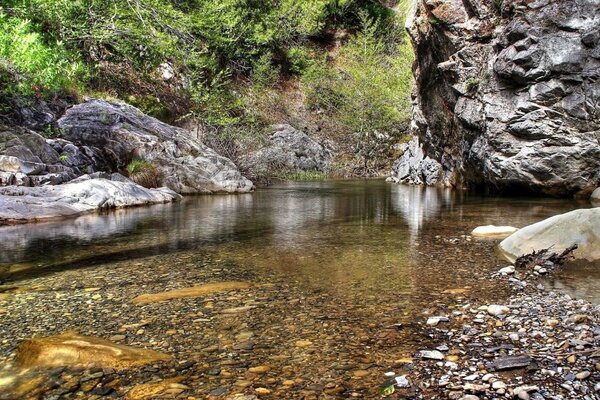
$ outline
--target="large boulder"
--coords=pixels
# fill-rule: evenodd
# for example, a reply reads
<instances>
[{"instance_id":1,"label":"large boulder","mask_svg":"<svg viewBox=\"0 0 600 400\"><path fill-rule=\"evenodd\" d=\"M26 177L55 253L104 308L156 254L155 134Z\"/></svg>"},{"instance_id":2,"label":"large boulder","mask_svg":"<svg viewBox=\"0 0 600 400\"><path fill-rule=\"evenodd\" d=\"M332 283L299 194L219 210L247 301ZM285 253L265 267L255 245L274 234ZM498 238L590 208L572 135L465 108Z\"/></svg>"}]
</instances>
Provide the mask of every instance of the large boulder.
<instances>
[{"instance_id":1,"label":"large boulder","mask_svg":"<svg viewBox=\"0 0 600 400\"><path fill-rule=\"evenodd\" d=\"M579 245L574 254L576 258L585 259L589 261L600 260L600 208L592 208L590 209L581 209L554 216L542 221L523 228L502 241L499 246L502 253L512 262L519 256L544 249L550 248L558 253L574 244Z\"/></svg>"},{"instance_id":2,"label":"large boulder","mask_svg":"<svg viewBox=\"0 0 600 400\"><path fill-rule=\"evenodd\" d=\"M88 147L98 150L106 164L114 171L125 166L134 159L142 158L159 168L164 179L162 184L181 194L224 192L248 192L254 189L252 182L242 176L232 161L219 155L196 139L191 132L164 123L143 113L135 107L122 103L117 103L94 99L70 108L58 122L63 138L80 147Z\"/></svg>"},{"instance_id":3,"label":"large boulder","mask_svg":"<svg viewBox=\"0 0 600 400\"><path fill-rule=\"evenodd\" d=\"M0 188L0 225L43 221L75 216L99 210L172 202L179 199L180 195L167 188L147 189L136 184L121 176L108 176L112 179L94 178L84 176L78 178L72 182L60 185L50 185L33 187L9 186Z\"/></svg>"},{"instance_id":4,"label":"large boulder","mask_svg":"<svg viewBox=\"0 0 600 400\"><path fill-rule=\"evenodd\" d=\"M485 186L502 191L523 190L554 195L587 195L598 185L600 177L600 14L597 1L581 0L523 0L498 2L493 0L438 0L434 1L415 1L406 25L416 52L415 74L417 90L413 112L413 131L423 145L420 151L406 153L395 172L398 179L416 183L439 183L449 186ZM428 158L439 163L441 168L424 165ZM423 179L424 167L431 171L428 181Z\"/></svg>"},{"instance_id":5,"label":"large boulder","mask_svg":"<svg viewBox=\"0 0 600 400\"><path fill-rule=\"evenodd\" d=\"M258 150L243 157L241 167L254 176L267 176L273 173L307 171L327 172L329 170L332 156L331 151L326 147L299 130L286 124L272 126L274 132L270 135L268 144Z\"/></svg>"}]
</instances>

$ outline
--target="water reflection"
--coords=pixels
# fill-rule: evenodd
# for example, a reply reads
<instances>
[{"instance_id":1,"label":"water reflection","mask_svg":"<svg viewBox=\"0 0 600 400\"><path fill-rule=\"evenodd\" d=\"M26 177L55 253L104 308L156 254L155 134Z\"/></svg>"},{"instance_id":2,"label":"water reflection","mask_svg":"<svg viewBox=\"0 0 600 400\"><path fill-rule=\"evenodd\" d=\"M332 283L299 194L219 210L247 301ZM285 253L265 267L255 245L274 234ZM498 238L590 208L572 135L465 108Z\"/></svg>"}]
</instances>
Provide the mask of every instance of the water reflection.
<instances>
[{"instance_id":1,"label":"water reflection","mask_svg":"<svg viewBox=\"0 0 600 400\"><path fill-rule=\"evenodd\" d=\"M259 190L254 194L188 197L180 203L116 211L101 215L88 215L67 221L0 228L0 275L13 280L29 275L53 273L63 270L110 264L119 260L142 259L150 255L190 251L212 252L220 259L229 259L246 267L279 273L310 286L325 288L349 296L376 296L384 298L404 293L426 297L442 288L473 284L474 273L485 274L502 264L493 252L493 243L460 241L454 244L447 241L469 233L475 226L489 224L523 226L557 213L564 212L585 205L556 199L508 198L483 197L467 193L442 189L387 184L381 181L334 181L330 182L289 183ZM600 288L592 286L600 279L592 280L575 273L570 283L587 289L578 291L588 298L600 298ZM598 268L585 272L600 278Z\"/></svg>"}]
</instances>

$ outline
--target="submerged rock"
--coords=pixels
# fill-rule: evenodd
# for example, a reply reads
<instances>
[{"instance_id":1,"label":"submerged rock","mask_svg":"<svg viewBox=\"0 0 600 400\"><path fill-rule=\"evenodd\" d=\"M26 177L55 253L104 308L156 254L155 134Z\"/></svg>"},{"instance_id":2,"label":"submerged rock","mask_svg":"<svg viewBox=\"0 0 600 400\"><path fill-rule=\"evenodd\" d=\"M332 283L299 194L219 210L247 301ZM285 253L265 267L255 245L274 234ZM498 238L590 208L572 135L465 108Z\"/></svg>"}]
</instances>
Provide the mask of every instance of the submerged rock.
<instances>
[{"instance_id":1,"label":"submerged rock","mask_svg":"<svg viewBox=\"0 0 600 400\"><path fill-rule=\"evenodd\" d=\"M24 369L38 367L86 367L93 365L97 367L121 369L162 361L170 360L171 356L151 350L116 344L104 339L69 333L57 336L30 339L23 342L17 347L15 361L17 366Z\"/></svg>"},{"instance_id":2,"label":"submerged rock","mask_svg":"<svg viewBox=\"0 0 600 400\"><path fill-rule=\"evenodd\" d=\"M0 188L0 225L7 224L35 222L75 216L100 210L170 202L178 200L181 196L166 188L147 189L121 177L117 180L101 179L87 179L83 176L80 180L62 185L53 185L33 187L24 187L10 186Z\"/></svg>"},{"instance_id":3,"label":"submerged rock","mask_svg":"<svg viewBox=\"0 0 600 400\"><path fill-rule=\"evenodd\" d=\"M501 238L505 238L518 231L518 228L513 227L509 226L500 226L488 225L486 226L480 226L475 228L471 233L472 236L479 237Z\"/></svg>"},{"instance_id":4,"label":"submerged rock","mask_svg":"<svg viewBox=\"0 0 600 400\"><path fill-rule=\"evenodd\" d=\"M576 258L585 259L589 261L600 260L600 208L574 210L564 214L557 215L521 229L517 232L502 241L498 246L507 259L514 262L519 256L544 249L551 248L559 252L574 244L579 245L574 254Z\"/></svg>"},{"instance_id":5,"label":"submerged rock","mask_svg":"<svg viewBox=\"0 0 600 400\"><path fill-rule=\"evenodd\" d=\"M600 16L596 2L585 0L562 1L558 0L511 2L438 0L416 2L406 22L416 55L415 67L416 93L412 122L415 139L395 167L395 175L402 181L453 186L483 185L502 191L521 189L555 195L589 194L598 184L600 177L600 145L598 141L600 93Z\"/></svg>"},{"instance_id":6,"label":"submerged rock","mask_svg":"<svg viewBox=\"0 0 600 400\"><path fill-rule=\"evenodd\" d=\"M197 297L215 293L249 288L253 285L248 282L219 282L217 283L212 283L169 291L152 294L145 294L135 297L132 302L135 304L145 304L183 298Z\"/></svg>"}]
</instances>

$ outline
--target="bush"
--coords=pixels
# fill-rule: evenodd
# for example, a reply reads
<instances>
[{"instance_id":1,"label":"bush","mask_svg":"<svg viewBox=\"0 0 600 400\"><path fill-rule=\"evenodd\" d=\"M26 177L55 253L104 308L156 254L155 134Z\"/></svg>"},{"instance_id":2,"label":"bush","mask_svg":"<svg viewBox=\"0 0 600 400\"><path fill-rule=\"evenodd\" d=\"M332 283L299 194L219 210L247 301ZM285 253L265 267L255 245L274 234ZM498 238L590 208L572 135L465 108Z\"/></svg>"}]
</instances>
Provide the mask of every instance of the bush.
<instances>
[{"instance_id":1,"label":"bush","mask_svg":"<svg viewBox=\"0 0 600 400\"><path fill-rule=\"evenodd\" d=\"M127 165L126 169L128 177L134 182L146 188L154 188L161 187L163 176L160 170L149 162L143 159L135 159Z\"/></svg>"},{"instance_id":2,"label":"bush","mask_svg":"<svg viewBox=\"0 0 600 400\"><path fill-rule=\"evenodd\" d=\"M77 87L84 81L87 74L87 68L74 55L64 49L61 42L46 42L41 34L36 32L30 21L23 19L9 17L5 14L0 12L0 65L0 74L10 74L15 79L4 90L23 95L45 96Z\"/></svg>"}]
</instances>

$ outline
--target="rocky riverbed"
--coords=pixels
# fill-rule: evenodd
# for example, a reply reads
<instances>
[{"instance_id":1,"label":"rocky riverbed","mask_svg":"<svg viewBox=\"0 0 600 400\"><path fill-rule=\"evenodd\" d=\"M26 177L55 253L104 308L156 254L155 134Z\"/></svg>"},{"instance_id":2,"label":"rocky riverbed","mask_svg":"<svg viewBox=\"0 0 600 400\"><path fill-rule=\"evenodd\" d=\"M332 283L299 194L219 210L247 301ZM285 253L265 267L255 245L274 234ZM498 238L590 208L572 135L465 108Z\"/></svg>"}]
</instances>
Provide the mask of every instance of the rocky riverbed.
<instances>
[{"instance_id":1,"label":"rocky riverbed","mask_svg":"<svg viewBox=\"0 0 600 400\"><path fill-rule=\"evenodd\" d=\"M403 397L428 399L441 398L468 400L503 398L534 399L598 399L600 395L600 306L546 290L542 284L536 282L540 276L550 273L556 266L549 264L528 270L515 270L514 266L505 267L489 278L510 286L516 292L501 304L484 304L465 300L459 303L438 305L438 313L428 318L423 327L423 334L431 340L430 346L416 351L414 362L399 370L392 370L387 374L391 379L382 385L382 392L391 394L397 392Z\"/></svg>"},{"instance_id":2,"label":"rocky riverbed","mask_svg":"<svg viewBox=\"0 0 600 400\"><path fill-rule=\"evenodd\" d=\"M598 398L600 368L598 356L600 308L589 303L546 291L536 281L541 271L515 271L511 267L480 281L482 286L506 285L516 292L512 296L493 298L495 304L482 302L462 288L452 289L425 310L404 310L383 301L379 309L365 308L360 301L332 299L331 293L321 289L308 290L277 275L269 275L205 254L185 252L149 257L140 262L125 261L114 264L109 275L102 266L64 272L19 281L17 286L1 286L0 303L1 332L0 361L4 366L0 374L1 399L32 398L54 399L83 398L186 398L242 399L267 398L311 399L342 398L379 398L383 394L393 398L432 399L436 398L473 399L510 398L553 399ZM137 349L147 349L169 357L119 368L109 363L103 367L84 365L66 368L29 362L24 369L18 344L33 337L52 336L75 330L80 334ZM154 265L151 277L143 265Z\"/></svg>"}]
</instances>

